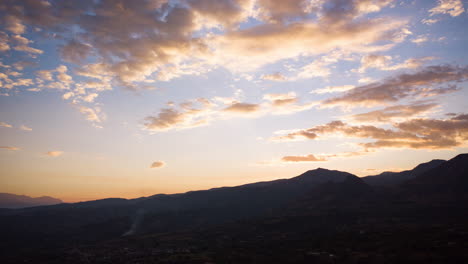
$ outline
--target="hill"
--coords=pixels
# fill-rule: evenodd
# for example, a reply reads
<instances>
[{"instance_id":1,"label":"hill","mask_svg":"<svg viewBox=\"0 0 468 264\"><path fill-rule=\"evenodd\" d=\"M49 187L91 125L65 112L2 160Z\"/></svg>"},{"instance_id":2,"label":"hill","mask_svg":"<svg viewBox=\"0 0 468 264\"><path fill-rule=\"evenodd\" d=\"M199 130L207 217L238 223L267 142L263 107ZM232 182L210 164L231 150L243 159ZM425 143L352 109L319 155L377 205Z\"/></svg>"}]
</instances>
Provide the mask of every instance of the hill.
<instances>
[{"instance_id":1,"label":"hill","mask_svg":"<svg viewBox=\"0 0 468 264\"><path fill-rule=\"evenodd\" d=\"M367 184L366 180L345 172L322 169L310 170L294 178L171 195L162 194L130 200L124 199L107 199L74 204L61 204L52 206L0 211L0 231L3 237L0 246L5 263L27 262L40 263L264 263L463 263L468 261L468 255L464 250L468 245L468 205L467 201L468 179L468 154L462 154L446 162L434 161L423 164L410 171L411 179L395 185L375 186Z\"/></svg>"},{"instance_id":2,"label":"hill","mask_svg":"<svg viewBox=\"0 0 468 264\"><path fill-rule=\"evenodd\" d=\"M362 178L367 184L374 186L395 186L411 179L413 179L427 171L439 166L445 162L445 160L440 160L436 159L429 162L420 164L411 170L409 170L398 172L384 172L378 175L367 176Z\"/></svg>"},{"instance_id":3,"label":"hill","mask_svg":"<svg viewBox=\"0 0 468 264\"><path fill-rule=\"evenodd\" d=\"M28 196L22 195L18 195L6 193L0 193L0 208L22 208L39 206L48 205L53 205L63 203L60 199L55 198L47 196L45 196L34 198Z\"/></svg>"}]
</instances>

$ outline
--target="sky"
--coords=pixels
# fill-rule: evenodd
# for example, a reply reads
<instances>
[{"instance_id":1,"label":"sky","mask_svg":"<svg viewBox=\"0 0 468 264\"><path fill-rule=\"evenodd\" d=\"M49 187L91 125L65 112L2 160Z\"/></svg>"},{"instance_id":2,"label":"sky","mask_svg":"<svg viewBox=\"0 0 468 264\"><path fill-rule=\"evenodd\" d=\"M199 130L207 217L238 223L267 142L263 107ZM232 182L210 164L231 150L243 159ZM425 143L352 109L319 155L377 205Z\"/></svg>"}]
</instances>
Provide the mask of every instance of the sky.
<instances>
[{"instance_id":1,"label":"sky","mask_svg":"<svg viewBox=\"0 0 468 264\"><path fill-rule=\"evenodd\" d=\"M0 192L37 196L48 195L72 202L114 197L133 198L161 193L174 193L292 177L318 167L346 171L362 176L409 169L433 159L449 159L468 150L468 66L467 1L455 0L287 0L21 0L1 0L0 5Z\"/></svg>"}]
</instances>

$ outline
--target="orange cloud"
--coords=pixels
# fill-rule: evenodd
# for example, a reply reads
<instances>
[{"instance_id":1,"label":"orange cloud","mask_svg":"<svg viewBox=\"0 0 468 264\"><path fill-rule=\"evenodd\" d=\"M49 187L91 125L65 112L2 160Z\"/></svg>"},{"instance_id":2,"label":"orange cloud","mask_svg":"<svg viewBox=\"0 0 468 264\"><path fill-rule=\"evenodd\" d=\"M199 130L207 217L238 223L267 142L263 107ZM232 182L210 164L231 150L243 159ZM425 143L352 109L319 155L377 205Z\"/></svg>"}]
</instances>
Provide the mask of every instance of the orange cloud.
<instances>
[{"instance_id":1,"label":"orange cloud","mask_svg":"<svg viewBox=\"0 0 468 264\"><path fill-rule=\"evenodd\" d=\"M150 168L161 168L165 166L165 162L161 161L156 161L151 164Z\"/></svg>"},{"instance_id":2,"label":"orange cloud","mask_svg":"<svg viewBox=\"0 0 468 264\"><path fill-rule=\"evenodd\" d=\"M361 122L388 122L400 118L408 119L417 115L428 113L432 110L438 106L438 104L431 102L415 102L408 105L400 105L390 106L382 109L364 113L352 115L351 118L356 121Z\"/></svg>"},{"instance_id":3,"label":"orange cloud","mask_svg":"<svg viewBox=\"0 0 468 264\"><path fill-rule=\"evenodd\" d=\"M424 119L422 118L409 120L399 123L394 123L392 129L387 129L369 125L353 126L340 121L334 121L324 125L317 126L307 129L290 132L283 135L271 138L271 140L280 141L292 141L300 139L317 139L326 136L341 136L368 139L375 140L372 142L358 144L366 150L370 150L387 147L396 148L429 149L450 149L454 147L461 146L468 141L468 114L459 114L447 119Z\"/></svg>"},{"instance_id":4,"label":"orange cloud","mask_svg":"<svg viewBox=\"0 0 468 264\"><path fill-rule=\"evenodd\" d=\"M0 149L5 149L14 151L19 150L21 149L17 147L7 146L0 146Z\"/></svg>"},{"instance_id":5,"label":"orange cloud","mask_svg":"<svg viewBox=\"0 0 468 264\"><path fill-rule=\"evenodd\" d=\"M0 127L12 128L12 125L9 124L4 122L0 122Z\"/></svg>"},{"instance_id":6,"label":"orange cloud","mask_svg":"<svg viewBox=\"0 0 468 264\"><path fill-rule=\"evenodd\" d=\"M322 161L326 161L326 159L317 157L311 154L310 155L302 156L285 156L281 158L282 161L287 162L309 162Z\"/></svg>"},{"instance_id":7,"label":"orange cloud","mask_svg":"<svg viewBox=\"0 0 468 264\"><path fill-rule=\"evenodd\" d=\"M287 79L283 74L279 72L274 72L276 73L262 75L260 78L264 80L277 81L285 81Z\"/></svg>"},{"instance_id":8,"label":"orange cloud","mask_svg":"<svg viewBox=\"0 0 468 264\"><path fill-rule=\"evenodd\" d=\"M294 92L289 92L291 93L283 94L267 94L263 96L263 98L271 102L273 106L278 107L280 107L292 104L297 102L299 100Z\"/></svg>"},{"instance_id":9,"label":"orange cloud","mask_svg":"<svg viewBox=\"0 0 468 264\"><path fill-rule=\"evenodd\" d=\"M244 103L240 103L236 102L229 106L224 109L223 111L227 112L242 113L251 113L256 112L260 110L260 106L258 104Z\"/></svg>"},{"instance_id":10,"label":"orange cloud","mask_svg":"<svg viewBox=\"0 0 468 264\"><path fill-rule=\"evenodd\" d=\"M64 152L62 151L49 151L45 153L47 156L52 157L57 157L63 155Z\"/></svg>"}]
</instances>

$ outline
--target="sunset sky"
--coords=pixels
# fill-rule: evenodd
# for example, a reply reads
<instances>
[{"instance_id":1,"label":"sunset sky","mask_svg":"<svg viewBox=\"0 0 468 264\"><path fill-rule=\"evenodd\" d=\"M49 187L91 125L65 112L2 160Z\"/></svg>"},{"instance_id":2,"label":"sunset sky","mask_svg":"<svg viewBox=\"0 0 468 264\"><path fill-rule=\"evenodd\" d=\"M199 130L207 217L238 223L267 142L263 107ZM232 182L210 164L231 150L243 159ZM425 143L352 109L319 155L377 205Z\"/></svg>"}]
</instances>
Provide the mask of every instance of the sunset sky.
<instances>
[{"instance_id":1,"label":"sunset sky","mask_svg":"<svg viewBox=\"0 0 468 264\"><path fill-rule=\"evenodd\" d=\"M468 151L468 2L459 0L354 0L56 0L1 0L0 8L0 192L37 196L48 195L71 202L113 197L133 198L161 193L173 193L293 177L307 170L319 167L346 171L362 176L408 169L435 158L448 159Z\"/></svg>"}]
</instances>

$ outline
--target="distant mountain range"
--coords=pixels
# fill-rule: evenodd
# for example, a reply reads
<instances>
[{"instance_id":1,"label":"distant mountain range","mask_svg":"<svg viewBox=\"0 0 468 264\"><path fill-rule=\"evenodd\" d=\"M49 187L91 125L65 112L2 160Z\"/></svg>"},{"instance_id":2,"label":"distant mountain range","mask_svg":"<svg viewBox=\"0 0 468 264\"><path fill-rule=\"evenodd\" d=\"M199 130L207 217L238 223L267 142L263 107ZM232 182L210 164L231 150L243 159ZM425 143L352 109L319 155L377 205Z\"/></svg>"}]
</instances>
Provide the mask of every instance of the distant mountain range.
<instances>
[{"instance_id":1,"label":"distant mountain range","mask_svg":"<svg viewBox=\"0 0 468 264\"><path fill-rule=\"evenodd\" d=\"M411 170L409 170L398 172L384 172L380 174L376 175L368 176L361 178L368 184L374 186L395 186L411 179L415 178L420 175L429 170L439 166L446 161L444 160L435 159L429 162L420 164Z\"/></svg>"},{"instance_id":2,"label":"distant mountain range","mask_svg":"<svg viewBox=\"0 0 468 264\"><path fill-rule=\"evenodd\" d=\"M0 208L22 208L38 206L49 205L53 205L62 203L64 202L59 199L47 196L45 196L34 198L28 196L22 195L18 195L6 193L0 193Z\"/></svg>"},{"instance_id":3,"label":"distant mountain range","mask_svg":"<svg viewBox=\"0 0 468 264\"><path fill-rule=\"evenodd\" d=\"M259 254L259 245L267 243L271 247L288 248L294 244L296 248L306 247L310 241L317 241L321 247L343 249L344 254L347 245L336 241L322 242L332 236L343 236L340 240L355 243L362 232L376 232L375 239L381 234L404 234L416 228L437 226L443 228L433 231L437 239L424 237L419 243L429 243L431 247L438 248L440 244L432 245L447 235L448 230L466 227L468 240L468 154L462 154L448 161L436 160L418 165L412 170L395 173L386 173L360 178L350 173L324 169L311 170L293 178L170 195L161 194L129 200L116 198L70 204L61 204L44 207L0 210L0 232L3 238L0 242L0 247L12 254L11 261L17 261L19 256L36 260L39 245L42 253L64 248L57 257L57 263L85 263L90 259L79 262L74 254L96 255L104 254L102 263L129 263L132 255L122 255L121 248L139 245L137 251L144 255L143 261L159 263L162 257L159 252L155 258L146 256L146 243L160 245L162 239L171 245L179 247L189 242L181 243L179 233L196 245L206 245L205 249L197 249L201 255L206 256L206 247L215 252L224 252L221 256L240 253L232 247L244 248L246 244L238 244L239 240L252 245L246 249L251 255ZM70 253L70 245L98 245L84 250L88 253ZM291 245L270 244L277 238L292 239ZM219 263L251 263L247 260L237 262L220 257ZM210 261L192 262L185 260L160 263L204 263ZM395 263L400 261L396 258L391 262L374 261L381 263ZM378 254L367 246L368 254ZM275 252L265 252L265 256L274 256ZM406 256L412 252L402 250L401 254ZM394 244L388 236L382 240ZM460 259L440 259L455 262ZM255 263L275 263L266 260ZM461 248L467 243L455 244ZM457 241L466 241L461 236ZM289 263L287 258L280 263ZM399 245L390 250L398 250ZM64 255L71 256L73 262ZM218 246L212 250L213 243ZM368 263L359 261L350 263Z\"/></svg>"}]
</instances>

